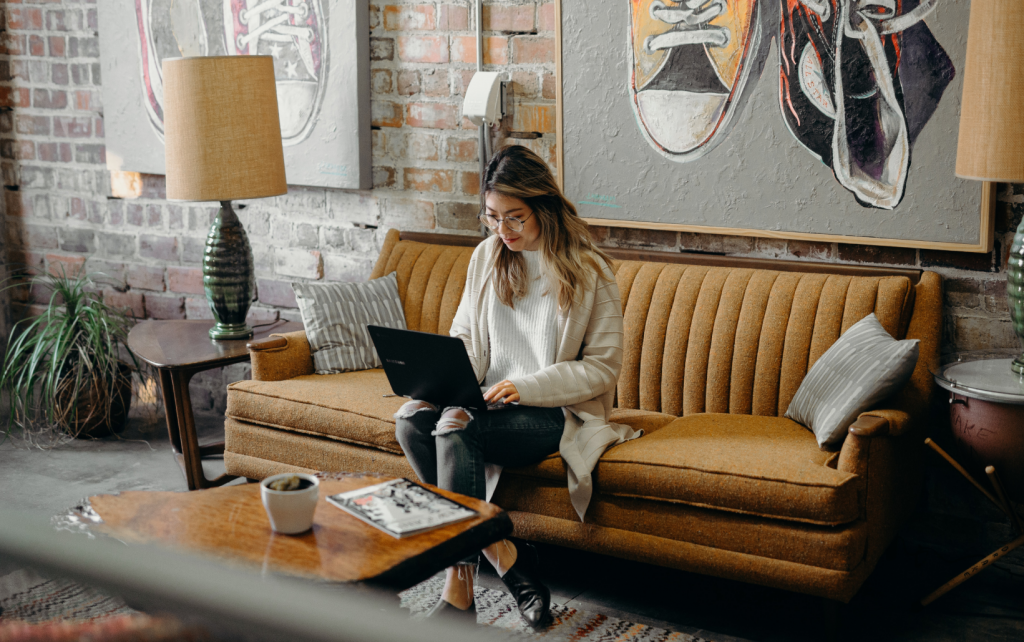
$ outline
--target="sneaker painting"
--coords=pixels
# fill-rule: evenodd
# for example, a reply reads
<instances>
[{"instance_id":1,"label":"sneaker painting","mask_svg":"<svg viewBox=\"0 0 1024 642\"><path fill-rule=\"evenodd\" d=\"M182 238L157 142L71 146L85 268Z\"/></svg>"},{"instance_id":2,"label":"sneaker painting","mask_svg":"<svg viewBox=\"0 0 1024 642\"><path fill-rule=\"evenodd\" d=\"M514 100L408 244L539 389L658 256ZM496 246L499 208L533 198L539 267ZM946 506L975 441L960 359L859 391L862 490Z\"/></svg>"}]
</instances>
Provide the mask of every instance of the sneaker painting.
<instances>
[{"instance_id":1,"label":"sneaker painting","mask_svg":"<svg viewBox=\"0 0 1024 642\"><path fill-rule=\"evenodd\" d=\"M780 107L787 127L801 145L831 168L837 180L864 206L893 210L903 199L910 166L912 142L936 108L939 99L955 73L948 56L921 21L935 8L935 0L874 0L870 3L856 0L785 0L780 27Z\"/></svg>"},{"instance_id":2,"label":"sneaker painting","mask_svg":"<svg viewBox=\"0 0 1024 642\"><path fill-rule=\"evenodd\" d=\"M274 57L283 145L296 145L306 139L315 125L322 104L327 72L327 39L324 32L327 17L319 0L223 0L219 3L196 0L134 0L139 39L140 70L142 74L143 104L155 132L163 140L163 92L161 72L162 61L169 57L217 55L269 55Z\"/></svg>"},{"instance_id":3,"label":"sneaker painting","mask_svg":"<svg viewBox=\"0 0 1024 642\"><path fill-rule=\"evenodd\" d=\"M164 87L161 73L163 60L187 56L267 55L273 57L280 122L289 184L348 189L368 189L372 186L370 90L369 74L370 6L365 0L103 0L96 4L105 117L107 166L113 171L139 171L152 174L164 174Z\"/></svg>"},{"instance_id":4,"label":"sneaker painting","mask_svg":"<svg viewBox=\"0 0 1024 642\"><path fill-rule=\"evenodd\" d=\"M770 42L770 26L776 23L777 4L770 0L630 0L630 88L633 109L640 128L648 143L664 156L674 161L685 162L701 158L724 140L762 70Z\"/></svg>"},{"instance_id":5,"label":"sneaker painting","mask_svg":"<svg viewBox=\"0 0 1024 642\"><path fill-rule=\"evenodd\" d=\"M271 55L274 61L283 145L296 145L306 139L317 120L322 103L327 71L327 40L324 32L328 19L320 0L223 0L224 18L224 37L228 53L236 55Z\"/></svg>"},{"instance_id":6,"label":"sneaker painting","mask_svg":"<svg viewBox=\"0 0 1024 642\"><path fill-rule=\"evenodd\" d=\"M202 4L197 0L134 0L135 20L138 31L139 55L144 107L151 124L158 137L163 141L163 110L162 61L166 58L209 55L209 44Z\"/></svg>"}]
</instances>

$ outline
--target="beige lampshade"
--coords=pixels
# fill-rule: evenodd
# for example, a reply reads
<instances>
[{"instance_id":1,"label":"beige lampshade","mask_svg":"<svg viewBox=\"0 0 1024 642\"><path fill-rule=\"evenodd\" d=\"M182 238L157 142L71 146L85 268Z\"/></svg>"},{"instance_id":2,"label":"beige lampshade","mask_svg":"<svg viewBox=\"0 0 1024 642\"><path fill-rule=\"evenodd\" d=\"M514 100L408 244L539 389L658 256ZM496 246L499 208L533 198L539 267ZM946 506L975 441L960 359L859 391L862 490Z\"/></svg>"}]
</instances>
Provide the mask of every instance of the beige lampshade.
<instances>
[{"instance_id":1,"label":"beige lampshade","mask_svg":"<svg viewBox=\"0 0 1024 642\"><path fill-rule=\"evenodd\" d=\"M212 201L259 198L287 193L273 61L271 56L218 56L169 59L163 61L166 182L166 197L173 200Z\"/></svg>"},{"instance_id":2,"label":"beige lampshade","mask_svg":"<svg viewBox=\"0 0 1024 642\"><path fill-rule=\"evenodd\" d=\"M1009 182L1024 182L1024 0L972 0L971 7L959 132L956 175L968 179Z\"/></svg>"}]
</instances>

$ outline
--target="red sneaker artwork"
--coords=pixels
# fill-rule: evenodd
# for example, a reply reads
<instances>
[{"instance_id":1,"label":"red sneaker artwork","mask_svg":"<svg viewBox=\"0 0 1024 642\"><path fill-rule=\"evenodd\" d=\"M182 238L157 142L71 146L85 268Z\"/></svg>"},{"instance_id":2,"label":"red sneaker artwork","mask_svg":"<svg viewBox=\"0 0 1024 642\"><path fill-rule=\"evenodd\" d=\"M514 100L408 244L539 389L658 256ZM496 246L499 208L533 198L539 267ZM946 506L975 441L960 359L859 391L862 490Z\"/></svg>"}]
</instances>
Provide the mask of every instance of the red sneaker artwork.
<instances>
[{"instance_id":1,"label":"red sneaker artwork","mask_svg":"<svg viewBox=\"0 0 1024 642\"><path fill-rule=\"evenodd\" d=\"M317 121L327 79L327 16L320 0L134 0L139 42L140 67L142 76L143 104L155 133L163 140L163 91L161 69L163 58L189 55L271 55L274 59L283 145L296 145L307 138Z\"/></svg>"},{"instance_id":2,"label":"red sneaker artwork","mask_svg":"<svg viewBox=\"0 0 1024 642\"><path fill-rule=\"evenodd\" d=\"M327 67L324 63L327 53L325 31L327 17L320 0L224 0L224 35L228 54L238 55L272 55L275 60L275 71L283 144L290 145L304 140L315 123L322 101Z\"/></svg>"}]
</instances>

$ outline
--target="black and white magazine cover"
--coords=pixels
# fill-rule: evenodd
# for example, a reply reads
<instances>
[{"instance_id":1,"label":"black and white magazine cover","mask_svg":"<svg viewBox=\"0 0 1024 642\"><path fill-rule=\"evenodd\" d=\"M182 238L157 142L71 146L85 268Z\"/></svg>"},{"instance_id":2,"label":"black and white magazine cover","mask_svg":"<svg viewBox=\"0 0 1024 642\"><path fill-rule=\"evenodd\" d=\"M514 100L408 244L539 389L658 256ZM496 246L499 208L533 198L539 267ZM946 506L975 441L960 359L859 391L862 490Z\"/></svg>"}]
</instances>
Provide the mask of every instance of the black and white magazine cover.
<instances>
[{"instance_id":1,"label":"black and white magazine cover","mask_svg":"<svg viewBox=\"0 0 1024 642\"><path fill-rule=\"evenodd\" d=\"M359 489L328 496L327 501L358 518L397 538L405 537L476 516L478 511L467 508L407 479L401 478Z\"/></svg>"}]
</instances>

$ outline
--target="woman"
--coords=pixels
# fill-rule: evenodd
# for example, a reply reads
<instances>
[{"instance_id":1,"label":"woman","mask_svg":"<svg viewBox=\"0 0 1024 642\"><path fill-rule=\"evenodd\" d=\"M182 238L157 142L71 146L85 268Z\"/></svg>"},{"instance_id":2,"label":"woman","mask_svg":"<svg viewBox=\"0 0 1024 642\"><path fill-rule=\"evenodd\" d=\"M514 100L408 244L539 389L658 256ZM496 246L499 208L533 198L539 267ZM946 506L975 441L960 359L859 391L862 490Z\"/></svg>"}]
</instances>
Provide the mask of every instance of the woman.
<instances>
[{"instance_id":1,"label":"woman","mask_svg":"<svg viewBox=\"0 0 1024 642\"><path fill-rule=\"evenodd\" d=\"M617 286L606 255L592 244L587 225L562 194L543 160L523 146L510 146L498 152L487 166L483 185L486 208L480 219L496 234L478 245L469 264L465 289L449 334L462 338L487 402L512 404L505 408L476 414L461 408L437 408L425 401L409 401L396 414L397 439L421 481L481 499L491 496L501 467L532 465L559 449L569 468L569 489L573 505L582 519L592 491L590 473L605 448L640 435L627 427L607 423L622 359L622 311ZM482 551L515 598L523 618L536 629L549 622L550 593L538 578L535 562L506 539ZM464 615L475 622L472 561L448 569L443 594L430 616Z\"/></svg>"}]
</instances>

